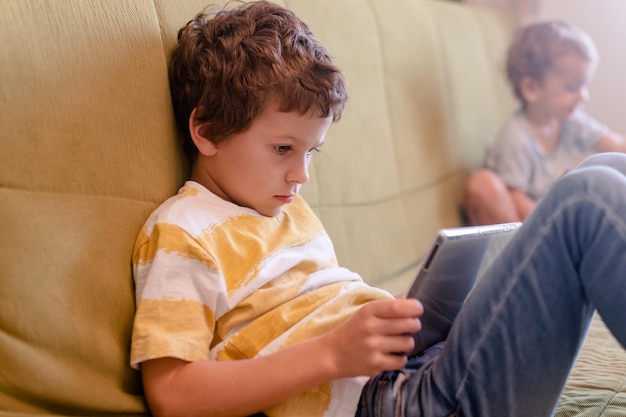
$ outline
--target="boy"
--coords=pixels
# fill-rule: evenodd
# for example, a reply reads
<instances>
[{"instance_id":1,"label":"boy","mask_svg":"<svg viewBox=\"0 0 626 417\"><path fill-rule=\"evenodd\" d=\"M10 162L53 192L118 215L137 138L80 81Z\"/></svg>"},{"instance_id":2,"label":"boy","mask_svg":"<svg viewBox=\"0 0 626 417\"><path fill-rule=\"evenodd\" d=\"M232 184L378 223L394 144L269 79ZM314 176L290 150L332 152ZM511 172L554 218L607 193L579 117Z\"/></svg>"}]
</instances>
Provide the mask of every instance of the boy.
<instances>
[{"instance_id":1,"label":"boy","mask_svg":"<svg viewBox=\"0 0 626 417\"><path fill-rule=\"evenodd\" d=\"M516 35L509 50L507 62L507 74L515 95L520 103L520 107L502 129L488 149L484 168L475 173L468 182L465 207L469 222L473 224L486 224L524 220L558 177L572 169L587 155L599 152L626 152L626 142L622 136L615 133L583 112L580 107L588 98L588 85L594 73L597 61L597 53L591 38L579 29L562 21L547 20L530 24L520 29Z\"/></svg>"},{"instance_id":2,"label":"boy","mask_svg":"<svg viewBox=\"0 0 626 417\"><path fill-rule=\"evenodd\" d=\"M297 192L307 180L310 157L322 146L330 123L340 118L347 95L345 80L325 50L297 17L282 7L262 1L219 12L212 17L200 14L181 30L170 69L174 104L192 161L191 180L151 215L138 237L133 256L137 301L130 363L141 370L148 403L154 415L244 416L263 411L268 416L363 416L377 415L550 416L597 301L602 315L623 345L626 341L622 304L626 286L618 271L626 270L626 226L615 213L626 212L626 161L617 158L606 160L618 168L589 166L567 176L514 238L468 299L444 346L437 344L416 357L406 358L414 343L411 334L420 330L421 305L415 300L395 300L384 291L367 286L358 275L338 266L327 233ZM579 215L586 219L578 229L568 224ZM578 252L569 251L570 238ZM562 206L564 193L571 200Z\"/></svg>"}]
</instances>

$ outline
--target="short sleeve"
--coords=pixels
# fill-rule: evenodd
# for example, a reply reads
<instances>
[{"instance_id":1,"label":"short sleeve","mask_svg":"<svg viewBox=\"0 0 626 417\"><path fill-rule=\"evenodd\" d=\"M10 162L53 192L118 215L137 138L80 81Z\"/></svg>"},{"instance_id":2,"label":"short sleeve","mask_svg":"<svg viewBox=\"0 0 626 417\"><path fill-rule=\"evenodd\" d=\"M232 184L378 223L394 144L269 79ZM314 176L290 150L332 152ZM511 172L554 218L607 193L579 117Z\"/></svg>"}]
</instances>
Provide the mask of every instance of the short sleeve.
<instances>
[{"instance_id":1,"label":"short sleeve","mask_svg":"<svg viewBox=\"0 0 626 417\"><path fill-rule=\"evenodd\" d=\"M609 131L608 127L595 119L583 111L577 111L567 123L565 122L563 136L565 138L564 143L572 143L580 152L589 152L594 149L599 139Z\"/></svg>"},{"instance_id":2,"label":"short sleeve","mask_svg":"<svg viewBox=\"0 0 626 417\"><path fill-rule=\"evenodd\" d=\"M136 368L142 361L163 357L173 357L188 361L207 360L215 326L215 308L224 297L224 286L217 273L212 259L199 242L177 226L168 224L157 224L148 232L142 232L138 238L133 257L133 270L136 287L137 303L131 345L131 365Z\"/></svg>"}]
</instances>

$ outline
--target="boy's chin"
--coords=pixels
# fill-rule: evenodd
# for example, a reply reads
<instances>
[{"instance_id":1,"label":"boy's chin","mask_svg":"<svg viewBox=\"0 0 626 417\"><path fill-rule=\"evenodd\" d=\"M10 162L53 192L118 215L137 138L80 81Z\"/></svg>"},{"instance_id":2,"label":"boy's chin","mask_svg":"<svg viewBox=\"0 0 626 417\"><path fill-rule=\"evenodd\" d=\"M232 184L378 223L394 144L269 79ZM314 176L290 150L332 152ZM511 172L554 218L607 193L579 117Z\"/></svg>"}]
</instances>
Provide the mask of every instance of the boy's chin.
<instances>
[{"instance_id":1,"label":"boy's chin","mask_svg":"<svg viewBox=\"0 0 626 417\"><path fill-rule=\"evenodd\" d=\"M282 212L283 207L282 205L274 208L255 208L255 212L256 211L260 214L267 217L274 217L278 215Z\"/></svg>"},{"instance_id":2,"label":"boy's chin","mask_svg":"<svg viewBox=\"0 0 626 417\"><path fill-rule=\"evenodd\" d=\"M555 116L555 120L557 120L559 124L562 123L570 121L573 117L574 113L573 112L571 113L566 113L562 115Z\"/></svg>"},{"instance_id":3,"label":"boy's chin","mask_svg":"<svg viewBox=\"0 0 626 417\"><path fill-rule=\"evenodd\" d=\"M576 107L570 111L565 115L565 120L569 120L573 118L575 114L579 112L580 111L580 107Z\"/></svg>"}]
</instances>

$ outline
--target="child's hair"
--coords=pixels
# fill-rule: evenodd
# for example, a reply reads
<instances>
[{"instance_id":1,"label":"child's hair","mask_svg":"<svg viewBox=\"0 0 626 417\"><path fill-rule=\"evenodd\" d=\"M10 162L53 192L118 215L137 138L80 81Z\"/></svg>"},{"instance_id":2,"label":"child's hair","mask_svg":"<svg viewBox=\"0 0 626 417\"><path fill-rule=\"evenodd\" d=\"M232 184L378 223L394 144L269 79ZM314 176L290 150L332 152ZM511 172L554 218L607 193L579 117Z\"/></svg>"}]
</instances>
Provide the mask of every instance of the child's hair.
<instances>
[{"instance_id":1,"label":"child's hair","mask_svg":"<svg viewBox=\"0 0 626 417\"><path fill-rule=\"evenodd\" d=\"M525 102L520 89L520 81L525 76L529 76L536 80L541 81L546 72L553 64L557 58L567 53L575 53L595 65L597 61L597 51L591 38L584 32L578 28L563 21L555 20L545 20L526 25L517 31L508 52L507 65L507 75L512 86L515 94L520 101Z\"/></svg>"},{"instance_id":2,"label":"child's hair","mask_svg":"<svg viewBox=\"0 0 626 417\"><path fill-rule=\"evenodd\" d=\"M231 135L245 131L270 99L276 100L280 111L305 113L316 112L321 117L332 117L334 122L340 119L347 97L347 82L322 44L316 39L307 26L289 10L265 0L201 13L183 27L178 34L179 45L174 51L170 66L170 83L175 114L183 136L185 153L193 160L197 152L189 133L189 118L195 108L194 118L200 123L207 123L206 136L214 143L218 143Z\"/></svg>"}]
</instances>

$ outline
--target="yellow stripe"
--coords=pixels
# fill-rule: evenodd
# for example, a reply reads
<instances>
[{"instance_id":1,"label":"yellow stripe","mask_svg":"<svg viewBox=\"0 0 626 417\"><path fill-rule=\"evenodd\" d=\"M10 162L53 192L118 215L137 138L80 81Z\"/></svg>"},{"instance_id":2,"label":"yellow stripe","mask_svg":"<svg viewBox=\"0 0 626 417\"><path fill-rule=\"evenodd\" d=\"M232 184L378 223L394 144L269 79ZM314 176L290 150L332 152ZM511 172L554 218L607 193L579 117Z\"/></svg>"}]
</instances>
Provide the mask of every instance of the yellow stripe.
<instances>
[{"instance_id":1,"label":"yellow stripe","mask_svg":"<svg viewBox=\"0 0 626 417\"><path fill-rule=\"evenodd\" d=\"M178 195L177 193L177 198L183 198L194 197L200 194L200 190L194 187L195 186L185 185L180 189Z\"/></svg>"},{"instance_id":2,"label":"yellow stripe","mask_svg":"<svg viewBox=\"0 0 626 417\"><path fill-rule=\"evenodd\" d=\"M272 287L266 287L255 292L240 304L237 308L218 320L217 338L225 338L229 330L246 323L236 334L230 337L228 345L219 354L219 360L234 360L254 357L271 342L285 333L295 324L305 320L307 316L339 293L345 284L339 283L327 286L298 297L294 298L298 288L308 279L308 273L302 270L289 273L274 282Z\"/></svg>"},{"instance_id":3,"label":"yellow stripe","mask_svg":"<svg viewBox=\"0 0 626 417\"><path fill-rule=\"evenodd\" d=\"M162 250L168 253L175 254L185 259L194 259L204 264L211 269L215 269L215 261L209 257L206 249L201 246L199 242L178 226L165 223L157 223L154 227L150 235L146 234L143 228L138 236L133 254L132 261L134 265L144 265L152 262L158 250Z\"/></svg>"},{"instance_id":4,"label":"yellow stripe","mask_svg":"<svg viewBox=\"0 0 626 417\"><path fill-rule=\"evenodd\" d=\"M284 210L277 216L272 218L248 215L241 215L236 218L232 218L216 227L206 234L199 238L220 263L218 267L224 276L227 289L229 294L238 289L245 286L256 276L264 258L275 253L282 248L297 247L307 244L313 239L325 234L323 227L316 219L306 204L298 200L301 204L294 203Z\"/></svg>"},{"instance_id":5,"label":"yellow stripe","mask_svg":"<svg viewBox=\"0 0 626 417\"><path fill-rule=\"evenodd\" d=\"M158 250L162 250L189 259L195 259L203 263L210 269L218 269L222 272L229 295L234 291L245 286L257 276L260 267L265 257L275 253L281 248L298 247L306 244L310 241L325 234L324 228L316 219L306 203L300 199L296 199L289 208L272 218L252 215L241 215L227 219L196 238L191 236L178 226L165 223L157 223L149 235L143 228L138 235L132 260L135 265L142 265L152 262ZM268 237L260 240L259 236ZM212 254L214 258L208 258Z\"/></svg>"},{"instance_id":6,"label":"yellow stripe","mask_svg":"<svg viewBox=\"0 0 626 417\"><path fill-rule=\"evenodd\" d=\"M376 300L393 298L388 293L376 288L363 285L349 292L344 293L339 297L333 299L323 305L309 321L305 326L301 326L289 335L289 339L282 347L287 347L296 344L307 339L322 335L336 328L342 323L354 315L356 311L365 303Z\"/></svg>"},{"instance_id":7,"label":"yellow stripe","mask_svg":"<svg viewBox=\"0 0 626 417\"><path fill-rule=\"evenodd\" d=\"M131 359L133 363L140 360L170 356L189 361L194 361L207 359L214 321L213 313L198 302L189 300L167 299L157 299L153 300L142 300L138 305L135 318L135 325L133 330Z\"/></svg>"}]
</instances>

